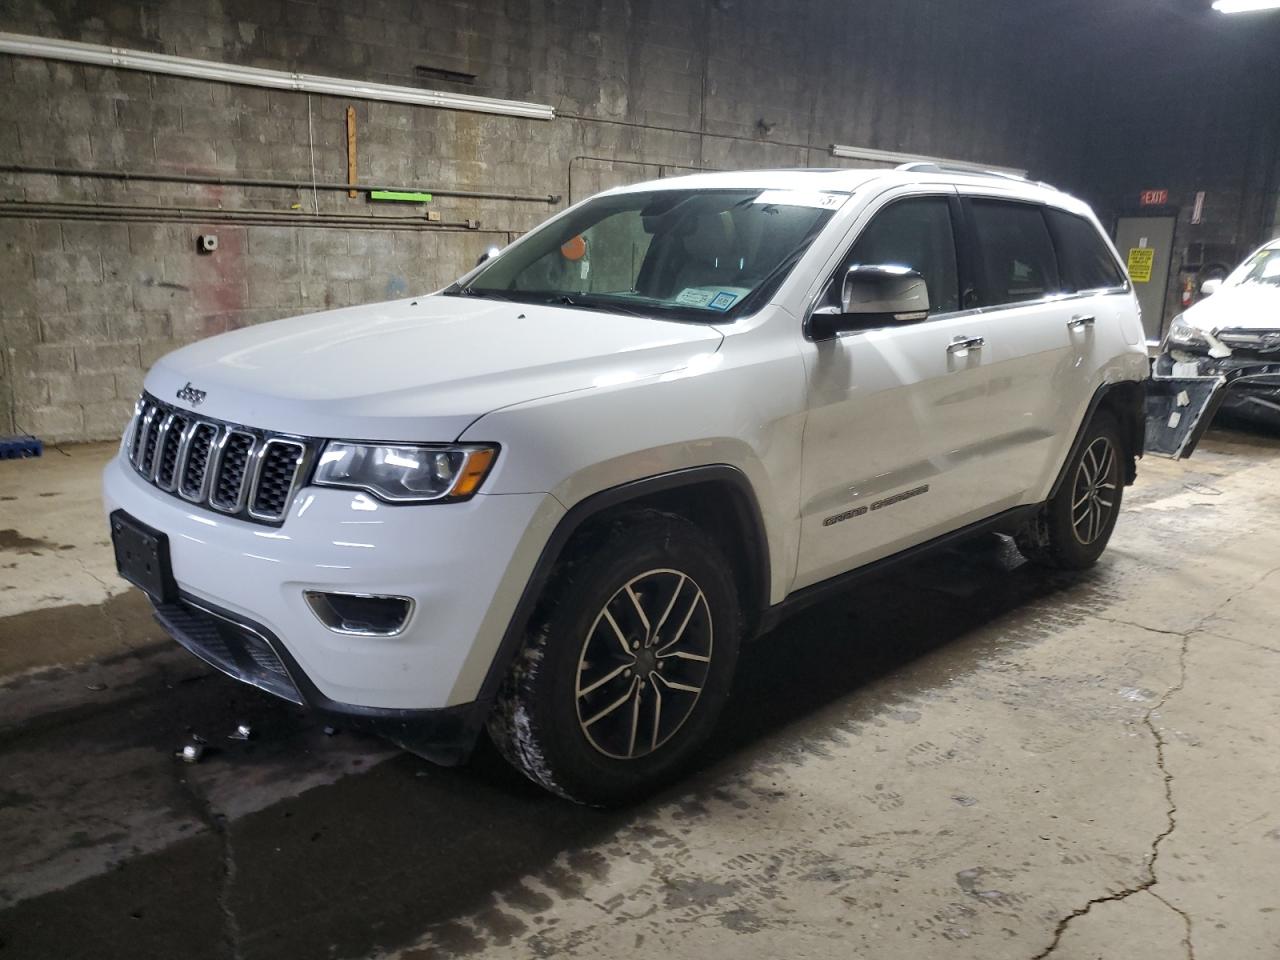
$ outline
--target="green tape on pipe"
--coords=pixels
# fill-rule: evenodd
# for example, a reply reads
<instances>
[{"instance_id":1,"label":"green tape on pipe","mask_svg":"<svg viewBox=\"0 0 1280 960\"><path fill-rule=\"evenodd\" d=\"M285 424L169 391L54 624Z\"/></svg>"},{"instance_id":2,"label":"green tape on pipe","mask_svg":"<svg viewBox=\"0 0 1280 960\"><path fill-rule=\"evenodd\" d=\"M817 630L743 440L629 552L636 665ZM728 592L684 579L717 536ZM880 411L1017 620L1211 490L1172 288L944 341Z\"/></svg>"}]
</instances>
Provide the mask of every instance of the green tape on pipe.
<instances>
[{"instance_id":1,"label":"green tape on pipe","mask_svg":"<svg viewBox=\"0 0 1280 960\"><path fill-rule=\"evenodd\" d=\"M419 192L389 191L382 191L376 190L370 192L370 200L400 201L404 202L427 203L432 201L432 194Z\"/></svg>"}]
</instances>

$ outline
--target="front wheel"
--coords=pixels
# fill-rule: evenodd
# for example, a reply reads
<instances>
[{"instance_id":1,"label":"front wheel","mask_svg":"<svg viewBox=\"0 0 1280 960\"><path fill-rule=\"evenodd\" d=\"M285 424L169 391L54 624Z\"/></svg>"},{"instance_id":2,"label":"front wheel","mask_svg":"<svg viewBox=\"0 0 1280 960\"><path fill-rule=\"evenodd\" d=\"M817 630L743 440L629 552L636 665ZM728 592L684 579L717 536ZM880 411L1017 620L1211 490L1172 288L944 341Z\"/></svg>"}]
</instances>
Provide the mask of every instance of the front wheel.
<instances>
[{"instance_id":1,"label":"front wheel","mask_svg":"<svg viewBox=\"0 0 1280 960\"><path fill-rule=\"evenodd\" d=\"M489 735L504 756L532 780L567 798L591 804L611 804L644 794L681 773L706 740L728 696L738 653L740 622L737 594L725 555L697 526L682 517L647 509L615 520L574 544L542 603L489 718Z\"/></svg>"},{"instance_id":2,"label":"front wheel","mask_svg":"<svg viewBox=\"0 0 1280 960\"><path fill-rule=\"evenodd\" d=\"M1115 419L1106 411L1099 411L1088 426L1083 440L1068 466L1064 480L1055 496L1047 502L1036 520L1016 537L1017 546L1027 559L1046 566L1062 569L1084 569L1096 562L1108 543L1118 517L1123 493L1123 457L1128 456Z\"/></svg>"}]
</instances>

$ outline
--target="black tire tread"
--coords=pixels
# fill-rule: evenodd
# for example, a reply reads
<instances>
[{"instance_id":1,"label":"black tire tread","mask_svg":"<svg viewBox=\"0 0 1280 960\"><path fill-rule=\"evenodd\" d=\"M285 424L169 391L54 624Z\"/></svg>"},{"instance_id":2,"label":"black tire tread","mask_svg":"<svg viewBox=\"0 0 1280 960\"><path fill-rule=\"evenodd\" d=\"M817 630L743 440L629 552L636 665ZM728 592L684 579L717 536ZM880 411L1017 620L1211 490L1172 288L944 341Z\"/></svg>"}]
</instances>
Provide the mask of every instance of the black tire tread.
<instances>
[{"instance_id":1,"label":"black tire tread","mask_svg":"<svg viewBox=\"0 0 1280 960\"><path fill-rule=\"evenodd\" d=\"M550 645L556 642L554 623L563 600L578 592L597 569L597 559L636 544L667 541L673 534L692 540L715 556L721 552L698 526L681 515L648 508L618 515L592 527L571 541L527 627L525 641L512 662L487 721L488 735L501 755L528 778L553 793L572 801L606 806L624 799L616 790L600 789L576 783L571 771L558 769L549 740L552 734L544 728L537 705L540 692L547 684L542 677ZM670 778L666 775L659 781L637 787L633 796ZM739 619L735 608L733 613L735 625ZM726 577L732 593L732 577Z\"/></svg>"},{"instance_id":2,"label":"black tire tread","mask_svg":"<svg viewBox=\"0 0 1280 960\"><path fill-rule=\"evenodd\" d=\"M1083 547L1075 539L1069 527L1069 517L1062 513L1063 499L1069 505L1073 490L1073 478L1080 459L1092 440L1104 432L1110 435L1121 463L1130 455L1116 418L1109 410L1101 409L1095 412L1085 429L1081 442L1069 461L1065 478L1056 495L1045 503L1035 519L1015 535L1015 543L1024 557L1036 565L1059 570L1081 570L1092 566L1106 547L1121 506L1123 495L1123 471L1116 492L1116 506L1106 533L1099 538L1097 549Z\"/></svg>"}]
</instances>

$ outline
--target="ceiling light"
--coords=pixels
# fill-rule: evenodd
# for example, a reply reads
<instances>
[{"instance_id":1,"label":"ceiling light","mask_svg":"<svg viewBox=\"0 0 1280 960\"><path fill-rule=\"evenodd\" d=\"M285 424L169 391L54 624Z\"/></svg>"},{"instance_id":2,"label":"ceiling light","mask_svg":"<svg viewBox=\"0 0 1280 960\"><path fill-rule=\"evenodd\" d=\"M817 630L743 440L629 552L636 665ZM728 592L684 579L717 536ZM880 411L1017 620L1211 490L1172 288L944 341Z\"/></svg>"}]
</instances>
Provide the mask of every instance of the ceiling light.
<instances>
[{"instance_id":1,"label":"ceiling light","mask_svg":"<svg viewBox=\"0 0 1280 960\"><path fill-rule=\"evenodd\" d=\"M1232 14L1255 12L1280 9L1280 0L1215 0L1211 7L1221 13Z\"/></svg>"}]
</instances>

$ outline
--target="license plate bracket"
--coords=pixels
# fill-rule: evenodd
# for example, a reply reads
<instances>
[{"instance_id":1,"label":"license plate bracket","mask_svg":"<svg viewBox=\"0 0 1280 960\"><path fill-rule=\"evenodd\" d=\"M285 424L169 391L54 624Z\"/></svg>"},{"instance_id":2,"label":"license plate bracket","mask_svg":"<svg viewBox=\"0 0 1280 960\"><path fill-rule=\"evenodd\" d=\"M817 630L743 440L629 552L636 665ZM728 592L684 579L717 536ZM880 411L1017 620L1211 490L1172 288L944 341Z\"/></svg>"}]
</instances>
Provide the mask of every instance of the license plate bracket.
<instances>
[{"instance_id":1,"label":"license plate bracket","mask_svg":"<svg viewBox=\"0 0 1280 960\"><path fill-rule=\"evenodd\" d=\"M167 535L144 524L122 510L116 510L110 516L111 533L118 573L126 580L143 590L157 603L168 603L176 601L178 593L173 575Z\"/></svg>"}]
</instances>

